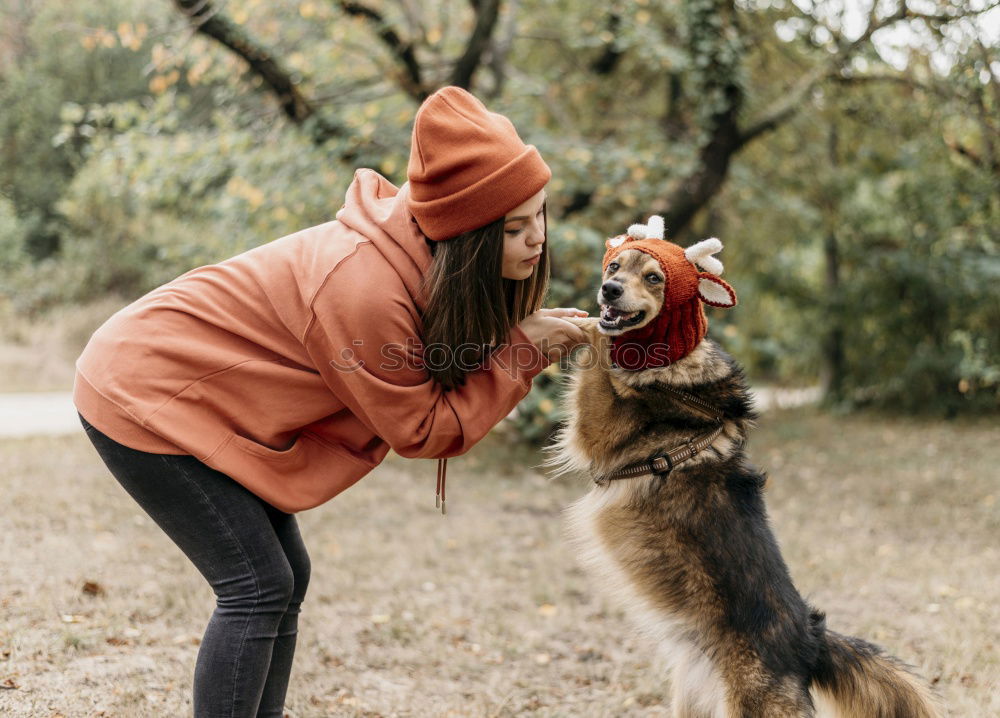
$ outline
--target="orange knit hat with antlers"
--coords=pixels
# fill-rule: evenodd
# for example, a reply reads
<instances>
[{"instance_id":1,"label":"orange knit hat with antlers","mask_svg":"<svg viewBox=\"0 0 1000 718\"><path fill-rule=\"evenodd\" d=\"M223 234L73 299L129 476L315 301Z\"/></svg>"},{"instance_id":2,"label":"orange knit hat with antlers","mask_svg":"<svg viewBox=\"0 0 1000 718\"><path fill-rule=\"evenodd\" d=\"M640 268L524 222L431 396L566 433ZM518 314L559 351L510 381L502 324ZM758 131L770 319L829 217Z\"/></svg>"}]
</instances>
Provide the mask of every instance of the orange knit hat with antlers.
<instances>
[{"instance_id":1,"label":"orange knit hat with antlers","mask_svg":"<svg viewBox=\"0 0 1000 718\"><path fill-rule=\"evenodd\" d=\"M657 317L643 326L612 338L611 361L623 368L634 371L649 368L666 366L689 354L707 333L707 323L702 304L726 308L737 305L734 289L719 277L723 270L723 264L712 255L722 250L719 238L708 238L685 249L665 239L663 217L652 216L646 225L637 224L630 226L627 233L607 240L603 264L604 271L621 252L637 250L656 258L664 274L664 302Z\"/></svg>"}]
</instances>

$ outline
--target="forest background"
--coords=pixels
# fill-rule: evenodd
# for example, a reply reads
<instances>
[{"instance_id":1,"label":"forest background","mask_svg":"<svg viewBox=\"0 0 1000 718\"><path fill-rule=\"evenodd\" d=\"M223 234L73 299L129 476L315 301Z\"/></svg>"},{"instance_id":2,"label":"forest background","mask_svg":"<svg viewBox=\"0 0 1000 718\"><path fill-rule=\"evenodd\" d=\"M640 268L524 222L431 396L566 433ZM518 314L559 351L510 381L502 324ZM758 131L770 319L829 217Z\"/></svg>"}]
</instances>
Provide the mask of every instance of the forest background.
<instances>
[{"instance_id":1,"label":"forest background","mask_svg":"<svg viewBox=\"0 0 1000 718\"><path fill-rule=\"evenodd\" d=\"M594 307L603 240L652 214L663 214L670 238L684 245L715 235L740 306L710 311L710 333L746 367L753 385L819 388L820 405L767 410L751 440L749 458L768 473L767 512L796 585L839 632L876 641L932 683L953 718L1000 715L1000 575L1000 489L996 414L1000 404L1000 13L997 2L721 0L361 0L0 0L0 628L0 714L21 718L177 716L191 712L191 684L201 633L215 606L212 590L182 553L108 474L66 402L76 358L94 329L118 308L184 272L333 218L356 168L373 167L398 184L404 180L412 117L422 98L447 83L465 86L511 119L552 165L549 237L555 266L548 306ZM290 718L440 716L661 718L670 715L670 686L624 611L596 589L561 536L560 511L587 490L588 478L545 476L538 447L557 422L560 366L541 374L517 414L449 469L448 516L439 515L430 496L433 464L393 457L337 499L298 517L314 565L286 708ZM32 409L51 397L66 403L70 426L19 431L46 413Z\"/></svg>"},{"instance_id":2,"label":"forest background","mask_svg":"<svg viewBox=\"0 0 1000 718\"><path fill-rule=\"evenodd\" d=\"M211 263L333 217L356 167L373 167L398 184L404 182L412 117L422 98L447 83L464 86L507 115L552 165L549 238L555 267L548 306L578 306L593 311L604 238L654 213L665 216L668 237L684 246L710 235L722 238L727 277L741 298L735 311L710 310L711 333L746 366L754 382L820 386L826 407L845 410L867 407L944 416L995 412L1000 405L1000 13L995 2L824 2L693 0L688 2L545 0L279 0L82 1L0 0L0 314L6 342L26 342L45 317L70 316L70 356L111 311L195 266ZM557 420L558 367L549 368L518 413L523 437L540 440ZM64 313L90 304L92 314Z\"/></svg>"}]
</instances>

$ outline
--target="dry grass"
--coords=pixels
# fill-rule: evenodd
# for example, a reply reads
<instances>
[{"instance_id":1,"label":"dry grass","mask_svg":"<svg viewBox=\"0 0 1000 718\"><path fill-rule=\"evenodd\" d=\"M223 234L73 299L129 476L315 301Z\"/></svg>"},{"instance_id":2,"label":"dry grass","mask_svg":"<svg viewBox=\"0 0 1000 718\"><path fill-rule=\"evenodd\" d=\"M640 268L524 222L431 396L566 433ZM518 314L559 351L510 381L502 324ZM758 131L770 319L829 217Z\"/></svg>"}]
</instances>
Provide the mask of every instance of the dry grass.
<instances>
[{"instance_id":1,"label":"dry grass","mask_svg":"<svg viewBox=\"0 0 1000 718\"><path fill-rule=\"evenodd\" d=\"M527 450L507 449L497 434L449 466L449 516L442 518L433 508L434 462L392 459L334 501L299 516L313 562L313 578L300 621L300 639L287 707L290 716L667 716L669 689L648 648L633 637L624 617L595 595L561 539L560 509L587 488L579 481L548 482L531 468L541 457ZM955 716L1000 715L999 612L997 471L1000 449L994 422L935 423L873 417L834 418L797 409L765 415L751 447L752 458L770 473L769 507L788 562L801 591L828 613L831 628L876 640L934 680ZM114 482L81 432L79 436L3 441L0 577L0 714L11 716L180 716L190 713L190 683L200 634L213 608L212 592L184 557ZM95 596L83 590L89 580L103 589Z\"/></svg>"},{"instance_id":2,"label":"dry grass","mask_svg":"<svg viewBox=\"0 0 1000 718\"><path fill-rule=\"evenodd\" d=\"M91 335L105 320L126 303L121 298L107 297L90 303L58 307L33 320L17 314L0 300L0 392L43 391L69 391L73 382L75 359L82 351Z\"/></svg>"}]
</instances>

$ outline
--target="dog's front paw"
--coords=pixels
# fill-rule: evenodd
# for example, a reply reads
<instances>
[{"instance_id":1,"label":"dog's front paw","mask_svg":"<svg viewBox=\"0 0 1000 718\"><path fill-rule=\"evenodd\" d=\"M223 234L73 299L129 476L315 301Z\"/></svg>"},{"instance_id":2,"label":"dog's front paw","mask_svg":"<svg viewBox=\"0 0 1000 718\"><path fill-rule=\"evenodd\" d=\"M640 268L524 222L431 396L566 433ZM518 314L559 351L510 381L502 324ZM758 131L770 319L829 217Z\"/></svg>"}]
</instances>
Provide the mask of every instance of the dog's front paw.
<instances>
[{"instance_id":1,"label":"dog's front paw","mask_svg":"<svg viewBox=\"0 0 1000 718\"><path fill-rule=\"evenodd\" d=\"M587 335L590 342L593 343L600 337L599 324L599 318L595 317L563 317L563 319L572 323L584 330Z\"/></svg>"}]
</instances>

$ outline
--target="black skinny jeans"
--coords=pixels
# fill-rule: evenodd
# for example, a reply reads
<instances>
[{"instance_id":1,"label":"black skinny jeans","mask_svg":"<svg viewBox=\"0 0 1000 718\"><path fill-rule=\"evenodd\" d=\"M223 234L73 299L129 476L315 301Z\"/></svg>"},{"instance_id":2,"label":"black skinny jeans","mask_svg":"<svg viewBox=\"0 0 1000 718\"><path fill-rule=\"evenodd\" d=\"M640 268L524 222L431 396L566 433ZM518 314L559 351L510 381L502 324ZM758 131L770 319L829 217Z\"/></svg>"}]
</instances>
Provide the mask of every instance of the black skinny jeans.
<instances>
[{"instance_id":1,"label":"black skinny jeans","mask_svg":"<svg viewBox=\"0 0 1000 718\"><path fill-rule=\"evenodd\" d=\"M194 564L214 590L218 603L202 639L195 667L193 698L195 718L281 718L296 641L298 616L310 576L310 562L294 516L271 506L228 476L187 455L163 455L139 451L120 444L96 429L80 415L80 420L96 450L118 482Z\"/></svg>"}]
</instances>

